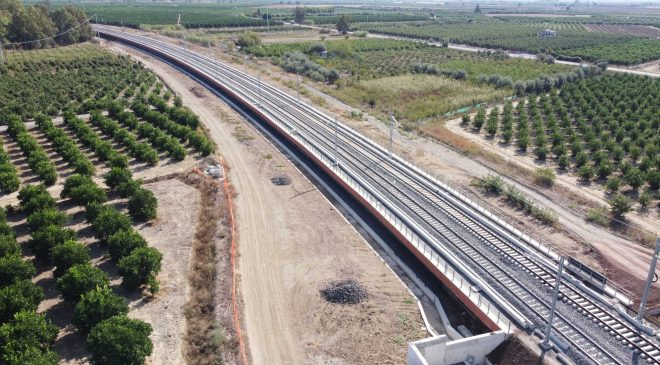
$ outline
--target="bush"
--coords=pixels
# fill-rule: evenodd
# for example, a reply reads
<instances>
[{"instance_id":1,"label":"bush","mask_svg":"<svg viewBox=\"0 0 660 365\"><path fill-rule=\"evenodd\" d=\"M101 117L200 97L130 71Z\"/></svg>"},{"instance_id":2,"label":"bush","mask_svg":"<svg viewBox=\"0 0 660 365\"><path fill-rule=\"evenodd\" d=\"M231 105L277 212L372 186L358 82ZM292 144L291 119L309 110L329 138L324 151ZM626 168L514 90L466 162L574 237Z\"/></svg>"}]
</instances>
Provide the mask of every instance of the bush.
<instances>
[{"instance_id":1,"label":"bush","mask_svg":"<svg viewBox=\"0 0 660 365\"><path fill-rule=\"evenodd\" d=\"M73 240L69 240L55 246L51 251L52 262L56 267L55 276L61 276L70 268L76 265L88 263L90 260L90 251L88 247Z\"/></svg>"},{"instance_id":2,"label":"bush","mask_svg":"<svg viewBox=\"0 0 660 365\"><path fill-rule=\"evenodd\" d=\"M632 167L624 174L624 179L628 185L630 185L633 189L637 189L642 185L644 181L644 177L643 174L638 168Z\"/></svg>"},{"instance_id":3,"label":"bush","mask_svg":"<svg viewBox=\"0 0 660 365\"><path fill-rule=\"evenodd\" d=\"M34 347L29 347L18 353L14 354L9 350L3 350L9 353L1 358L7 365L59 365L59 358L56 353L49 349L44 350Z\"/></svg>"},{"instance_id":4,"label":"bush","mask_svg":"<svg viewBox=\"0 0 660 365\"><path fill-rule=\"evenodd\" d=\"M66 179L63 185L63 189L60 194L60 197L63 198L70 197L70 193L73 189L83 185L90 184L95 184L90 176L79 174L73 174Z\"/></svg>"},{"instance_id":5,"label":"bush","mask_svg":"<svg viewBox=\"0 0 660 365\"><path fill-rule=\"evenodd\" d=\"M52 225L40 229L32 234L32 236L28 242L28 246L37 259L42 261L48 258L51 249L57 245L66 241L76 239L76 235L74 231L70 229L65 229L59 226Z\"/></svg>"},{"instance_id":6,"label":"bush","mask_svg":"<svg viewBox=\"0 0 660 365\"><path fill-rule=\"evenodd\" d=\"M145 358L151 354L153 350L153 345L149 337L152 330L150 325L139 320L131 319L125 316L116 316L103 321L91 329L86 342L88 348L92 354L92 362L97 365L141 365L145 363Z\"/></svg>"},{"instance_id":7,"label":"bush","mask_svg":"<svg viewBox=\"0 0 660 365\"><path fill-rule=\"evenodd\" d=\"M131 228L131 221L129 217L123 214L111 206L103 206L98 213L92 222L92 229L94 230L96 237L106 242L109 236L121 230L127 230Z\"/></svg>"},{"instance_id":8,"label":"bush","mask_svg":"<svg viewBox=\"0 0 660 365\"><path fill-rule=\"evenodd\" d=\"M68 215L54 208L49 207L38 211L36 211L29 215L27 219L27 224L31 231L36 231L51 225L62 226L71 218Z\"/></svg>"},{"instance_id":9,"label":"bush","mask_svg":"<svg viewBox=\"0 0 660 365\"><path fill-rule=\"evenodd\" d=\"M104 175L104 179L105 183L109 188L113 189L119 185L128 181L132 180L132 175L131 171L126 168L113 167L111 170Z\"/></svg>"},{"instance_id":10,"label":"bush","mask_svg":"<svg viewBox=\"0 0 660 365\"><path fill-rule=\"evenodd\" d=\"M8 286L24 280L29 280L36 272L34 265L30 262L23 260L19 255L11 255L9 256L0 257L0 287Z\"/></svg>"},{"instance_id":11,"label":"bush","mask_svg":"<svg viewBox=\"0 0 660 365\"><path fill-rule=\"evenodd\" d=\"M41 185L27 185L20 190L18 196L20 206L22 210L29 214L37 210L49 207L55 207L55 201L46 189L45 185L39 184Z\"/></svg>"},{"instance_id":12,"label":"bush","mask_svg":"<svg viewBox=\"0 0 660 365\"><path fill-rule=\"evenodd\" d=\"M594 176L594 171L592 167L587 165L584 165L578 169L578 174L581 179L586 182L590 181Z\"/></svg>"},{"instance_id":13,"label":"bush","mask_svg":"<svg viewBox=\"0 0 660 365\"><path fill-rule=\"evenodd\" d=\"M0 326L0 343L2 347L2 356L4 360L11 364L28 364L41 365L42 363L27 362L26 363L14 360L21 357L29 349L36 349L42 352L47 352L54 342L58 333L58 327L48 321L43 314L38 314L32 310L25 310L16 313L11 321ZM33 355L29 355L34 359Z\"/></svg>"},{"instance_id":14,"label":"bush","mask_svg":"<svg viewBox=\"0 0 660 365\"><path fill-rule=\"evenodd\" d=\"M627 197L621 194L617 194L609 199L610 209L612 215L617 218L623 217L626 213L632 210L632 201Z\"/></svg>"},{"instance_id":15,"label":"bush","mask_svg":"<svg viewBox=\"0 0 660 365\"><path fill-rule=\"evenodd\" d=\"M162 255L157 249L150 247L141 247L135 249L127 256L121 259L118 264L119 273L124 277L123 283L128 287L134 289L142 285L155 281L155 277L161 269Z\"/></svg>"},{"instance_id":16,"label":"bush","mask_svg":"<svg viewBox=\"0 0 660 365\"><path fill-rule=\"evenodd\" d=\"M474 118L473 123L473 127L478 131L480 131L485 121L485 112L483 108L480 108Z\"/></svg>"},{"instance_id":17,"label":"bush","mask_svg":"<svg viewBox=\"0 0 660 365\"><path fill-rule=\"evenodd\" d=\"M21 254L21 250L14 236L10 234L0 234L0 256L17 255Z\"/></svg>"},{"instance_id":18,"label":"bush","mask_svg":"<svg viewBox=\"0 0 660 365\"><path fill-rule=\"evenodd\" d=\"M135 249L147 246L147 243L142 236L132 229L127 230L121 230L109 236L107 242L109 251L112 257L116 260L118 260L130 254Z\"/></svg>"},{"instance_id":19,"label":"bush","mask_svg":"<svg viewBox=\"0 0 660 365\"><path fill-rule=\"evenodd\" d=\"M130 214L134 221L148 221L156 218L158 202L153 193L146 189L140 188L135 191L133 195L129 198L128 205L129 214Z\"/></svg>"},{"instance_id":20,"label":"bush","mask_svg":"<svg viewBox=\"0 0 660 365\"><path fill-rule=\"evenodd\" d=\"M257 46L261 44L261 40L258 34L254 32L247 32L241 35L240 35L236 42L236 45L240 46L241 48Z\"/></svg>"},{"instance_id":21,"label":"bush","mask_svg":"<svg viewBox=\"0 0 660 365\"><path fill-rule=\"evenodd\" d=\"M97 288L82 295L80 300L75 307L75 314L72 322L86 334L95 326L99 323L114 316L123 315L128 314L128 306L125 300L121 297L113 293L109 287L106 286Z\"/></svg>"},{"instance_id":22,"label":"bush","mask_svg":"<svg viewBox=\"0 0 660 365\"><path fill-rule=\"evenodd\" d=\"M29 280L24 280L0 289L0 323L6 322L13 318L15 314L24 310L33 311L37 309L37 307L44 297L43 289L40 287L35 285Z\"/></svg>"},{"instance_id":23,"label":"bush","mask_svg":"<svg viewBox=\"0 0 660 365\"><path fill-rule=\"evenodd\" d=\"M653 198L652 194L648 191L644 191L643 193L639 195L638 201L642 209L647 209L649 206Z\"/></svg>"},{"instance_id":24,"label":"bush","mask_svg":"<svg viewBox=\"0 0 660 365\"><path fill-rule=\"evenodd\" d=\"M607 190L613 193L615 193L619 190L620 186L620 179L617 177L610 177L607 181L605 185Z\"/></svg>"},{"instance_id":25,"label":"bush","mask_svg":"<svg viewBox=\"0 0 660 365\"><path fill-rule=\"evenodd\" d=\"M142 185L142 179L134 180L132 179L122 183L117 186L115 190L117 191L122 198L128 198L134 194Z\"/></svg>"},{"instance_id":26,"label":"bush","mask_svg":"<svg viewBox=\"0 0 660 365\"><path fill-rule=\"evenodd\" d=\"M74 188L70 191L69 195L74 203L78 205L85 206L93 202L98 203L102 203L107 201L107 196L104 190L96 185L95 183L88 183Z\"/></svg>"},{"instance_id":27,"label":"bush","mask_svg":"<svg viewBox=\"0 0 660 365\"><path fill-rule=\"evenodd\" d=\"M81 295L86 293L89 291L109 284L108 278L103 271L88 264L78 264L68 269L66 273L56 281L56 285L66 300L72 302L77 302L81 297Z\"/></svg>"}]
</instances>

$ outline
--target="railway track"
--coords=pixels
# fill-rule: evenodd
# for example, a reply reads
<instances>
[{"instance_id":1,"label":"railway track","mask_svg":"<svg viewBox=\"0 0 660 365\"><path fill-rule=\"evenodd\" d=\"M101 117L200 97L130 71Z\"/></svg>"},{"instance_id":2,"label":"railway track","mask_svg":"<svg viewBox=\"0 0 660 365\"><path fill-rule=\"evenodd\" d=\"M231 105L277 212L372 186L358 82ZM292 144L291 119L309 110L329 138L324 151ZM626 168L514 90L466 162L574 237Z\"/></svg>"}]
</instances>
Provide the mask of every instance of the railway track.
<instances>
[{"instance_id":1,"label":"railway track","mask_svg":"<svg viewBox=\"0 0 660 365\"><path fill-rule=\"evenodd\" d=\"M436 180L358 133L287 94L245 73L209 58L170 44L131 34L102 28L101 33L158 55L196 72L208 81L218 83L279 125L283 130L298 139L322 160L333 162L333 167L354 178L380 199L375 205L390 207L392 214L409 224L401 228L422 238L426 245L438 255L448 258L456 270L474 279L472 284L509 316L515 318L518 325L529 330L546 326L552 289L556 283L557 263L540 254L521 249L521 241L492 227L487 217L473 210ZM660 364L660 347L655 338L646 336L620 318L613 307L594 299L580 287L574 285L575 279L566 273L562 281L556 319L553 325L559 344L576 363L595 364L629 364L640 358L644 362Z\"/></svg>"}]
</instances>

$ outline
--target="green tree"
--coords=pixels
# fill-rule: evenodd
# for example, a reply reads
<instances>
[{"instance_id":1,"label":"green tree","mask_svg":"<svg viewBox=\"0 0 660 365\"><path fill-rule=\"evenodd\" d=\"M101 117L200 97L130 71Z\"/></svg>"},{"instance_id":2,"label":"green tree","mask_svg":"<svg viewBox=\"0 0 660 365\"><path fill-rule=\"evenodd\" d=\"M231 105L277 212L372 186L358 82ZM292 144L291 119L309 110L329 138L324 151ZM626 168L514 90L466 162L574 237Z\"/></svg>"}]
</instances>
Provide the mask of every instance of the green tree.
<instances>
[{"instance_id":1,"label":"green tree","mask_svg":"<svg viewBox=\"0 0 660 365\"><path fill-rule=\"evenodd\" d=\"M6 354L0 357L3 364L12 365L55 365L59 364L59 358L56 353L49 349L44 350L34 347L29 347L17 353L10 351Z\"/></svg>"},{"instance_id":2,"label":"green tree","mask_svg":"<svg viewBox=\"0 0 660 365\"><path fill-rule=\"evenodd\" d=\"M620 194L616 194L611 198L609 199L610 209L611 214L616 218L620 218L624 216L628 212L632 210L632 202L629 198L624 195Z\"/></svg>"},{"instance_id":3,"label":"green tree","mask_svg":"<svg viewBox=\"0 0 660 365\"><path fill-rule=\"evenodd\" d=\"M107 201L107 196L104 190L98 186L94 183L90 184L85 184L72 189L69 194L73 202L78 205L85 206L92 202L101 203Z\"/></svg>"},{"instance_id":4,"label":"green tree","mask_svg":"<svg viewBox=\"0 0 660 365\"><path fill-rule=\"evenodd\" d=\"M637 189L642 185L644 181L644 177L642 172L637 168L636 167L632 167L625 173L624 178L624 179L628 185L630 185L633 189Z\"/></svg>"},{"instance_id":5,"label":"green tree","mask_svg":"<svg viewBox=\"0 0 660 365\"><path fill-rule=\"evenodd\" d=\"M241 34L236 42L236 44L242 48L251 47L253 47L257 46L261 44L261 39L257 33L253 32L246 32L242 34Z\"/></svg>"},{"instance_id":6,"label":"green tree","mask_svg":"<svg viewBox=\"0 0 660 365\"><path fill-rule=\"evenodd\" d=\"M119 194L123 198L128 198L134 194L142 185L142 180L140 179L136 180L132 179L119 184L115 189Z\"/></svg>"},{"instance_id":7,"label":"green tree","mask_svg":"<svg viewBox=\"0 0 660 365\"><path fill-rule=\"evenodd\" d=\"M44 299L44 293L42 288L34 284L29 280L24 280L0 289L0 323L6 322L13 318L15 313L25 310L33 311L37 309L38 304Z\"/></svg>"},{"instance_id":8,"label":"green tree","mask_svg":"<svg viewBox=\"0 0 660 365\"><path fill-rule=\"evenodd\" d=\"M61 212L57 209L48 207L41 210L36 211L30 214L27 219L27 224L31 231L36 231L51 225L62 226L71 218L65 213Z\"/></svg>"},{"instance_id":9,"label":"green tree","mask_svg":"<svg viewBox=\"0 0 660 365\"><path fill-rule=\"evenodd\" d=\"M18 198L22 210L29 214L37 210L49 207L55 207L55 201L51 195L48 192L43 184L37 185L26 185L19 191Z\"/></svg>"},{"instance_id":10,"label":"green tree","mask_svg":"<svg viewBox=\"0 0 660 365\"><path fill-rule=\"evenodd\" d=\"M101 322L92 328L87 338L87 346L92 354L92 362L96 365L143 365L145 362L145 358L151 354L153 350L153 345L149 337L152 330L150 325L139 320L131 319L125 316L115 316Z\"/></svg>"},{"instance_id":11,"label":"green tree","mask_svg":"<svg viewBox=\"0 0 660 365\"><path fill-rule=\"evenodd\" d=\"M591 166L587 165L584 165L578 169L578 174L582 180L586 182L590 181L594 176L594 170Z\"/></svg>"},{"instance_id":12,"label":"green tree","mask_svg":"<svg viewBox=\"0 0 660 365\"><path fill-rule=\"evenodd\" d=\"M615 176L613 176L608 179L605 185L608 191L615 193L619 190L620 186L621 183L619 178Z\"/></svg>"},{"instance_id":13,"label":"green tree","mask_svg":"<svg viewBox=\"0 0 660 365\"><path fill-rule=\"evenodd\" d=\"M125 168L114 167L104 175L104 181L107 186L112 189L116 188L119 185L128 181L132 180L132 173L129 169Z\"/></svg>"},{"instance_id":14,"label":"green tree","mask_svg":"<svg viewBox=\"0 0 660 365\"><path fill-rule=\"evenodd\" d=\"M140 188L135 191L133 195L129 198L128 205L129 213L133 219L137 221L148 221L156 218L158 202L153 193L146 189Z\"/></svg>"},{"instance_id":15,"label":"green tree","mask_svg":"<svg viewBox=\"0 0 660 365\"><path fill-rule=\"evenodd\" d=\"M52 248L51 255L53 263L56 267L55 276L61 276L70 268L76 265L88 263L90 260L90 251L88 247L73 240L68 240Z\"/></svg>"},{"instance_id":16,"label":"green tree","mask_svg":"<svg viewBox=\"0 0 660 365\"><path fill-rule=\"evenodd\" d=\"M28 242L28 246L38 260L42 261L49 257L50 251L52 248L59 244L69 240L75 240L76 236L75 231L70 229L66 229L56 225L52 225L40 229L32 234L32 236Z\"/></svg>"},{"instance_id":17,"label":"green tree","mask_svg":"<svg viewBox=\"0 0 660 365\"><path fill-rule=\"evenodd\" d=\"M36 272L34 265L30 262L23 260L19 255L10 255L8 256L0 257L0 287L8 286L23 280L29 280Z\"/></svg>"},{"instance_id":18,"label":"green tree","mask_svg":"<svg viewBox=\"0 0 660 365\"><path fill-rule=\"evenodd\" d=\"M109 251L112 257L116 260L118 260L126 256L136 249L142 247L146 247L147 243L141 235L131 228L127 230L121 230L109 236L107 242Z\"/></svg>"},{"instance_id":19,"label":"green tree","mask_svg":"<svg viewBox=\"0 0 660 365\"><path fill-rule=\"evenodd\" d=\"M38 314L32 310L23 310L15 314L12 320L0 326L0 342L2 349L2 357L9 363L20 363L13 360L21 358L23 352L33 348L44 352L48 351L53 344L58 334L58 327L48 321L43 314Z\"/></svg>"},{"instance_id":20,"label":"green tree","mask_svg":"<svg viewBox=\"0 0 660 365\"><path fill-rule=\"evenodd\" d=\"M135 249L127 256L121 259L118 264L119 272L124 278L124 284L130 288L135 288L155 280L155 277L161 269L162 255L157 249L150 247L141 247Z\"/></svg>"},{"instance_id":21,"label":"green tree","mask_svg":"<svg viewBox=\"0 0 660 365\"><path fill-rule=\"evenodd\" d=\"M305 14L305 10L303 7L297 6L294 10L294 20L297 24L301 24L304 22Z\"/></svg>"},{"instance_id":22,"label":"green tree","mask_svg":"<svg viewBox=\"0 0 660 365\"><path fill-rule=\"evenodd\" d=\"M109 236L121 230L127 230L131 228L131 221L129 217L116 210L114 207L108 207L108 208L101 209L97 216L94 219L92 223L92 229L94 230L96 237L104 241L106 241Z\"/></svg>"},{"instance_id":23,"label":"green tree","mask_svg":"<svg viewBox=\"0 0 660 365\"><path fill-rule=\"evenodd\" d=\"M474 118L473 123L473 127L479 132L484 124L486 116L484 108L480 108Z\"/></svg>"},{"instance_id":24,"label":"green tree","mask_svg":"<svg viewBox=\"0 0 660 365\"><path fill-rule=\"evenodd\" d=\"M336 23L336 29L343 35L347 34L350 28L350 18L345 14L341 14L343 15L340 15Z\"/></svg>"},{"instance_id":25,"label":"green tree","mask_svg":"<svg viewBox=\"0 0 660 365\"><path fill-rule=\"evenodd\" d=\"M72 44L78 42L84 42L93 38L93 31L90 23L86 23L87 18L81 9L71 6L65 6L54 11L51 15L53 21L59 33L62 33L68 30L69 31L56 37L57 42L64 45Z\"/></svg>"},{"instance_id":26,"label":"green tree","mask_svg":"<svg viewBox=\"0 0 660 365\"><path fill-rule=\"evenodd\" d=\"M75 314L72 322L84 332L87 333L96 325L101 322L112 317L120 315L124 315L128 313L128 306L125 300L121 297L113 293L111 289L107 286L102 286L83 294L80 300L75 307Z\"/></svg>"},{"instance_id":27,"label":"green tree","mask_svg":"<svg viewBox=\"0 0 660 365\"><path fill-rule=\"evenodd\" d=\"M103 271L88 264L80 264L72 267L61 277L57 279L56 286L66 300L72 302L76 302L80 299L82 294L84 294L93 289L107 285L109 282L107 276Z\"/></svg>"},{"instance_id":28,"label":"green tree","mask_svg":"<svg viewBox=\"0 0 660 365\"><path fill-rule=\"evenodd\" d=\"M34 42L31 41L49 38L56 34L57 28L49 16L48 10L44 6L35 5L19 9L14 13L12 13L12 23L9 28L9 40L13 42L32 42L25 45L26 48L42 48L46 47L50 44L50 40L46 40Z\"/></svg>"},{"instance_id":29,"label":"green tree","mask_svg":"<svg viewBox=\"0 0 660 365\"><path fill-rule=\"evenodd\" d=\"M70 194L73 189L86 184L92 184L94 183L91 176L86 175L82 174L72 174L64 181L63 188L60 194L60 198L65 198L70 197Z\"/></svg>"},{"instance_id":30,"label":"green tree","mask_svg":"<svg viewBox=\"0 0 660 365\"><path fill-rule=\"evenodd\" d=\"M15 237L10 234L0 234L0 256L19 255L21 251L20 247L17 242Z\"/></svg>"}]
</instances>

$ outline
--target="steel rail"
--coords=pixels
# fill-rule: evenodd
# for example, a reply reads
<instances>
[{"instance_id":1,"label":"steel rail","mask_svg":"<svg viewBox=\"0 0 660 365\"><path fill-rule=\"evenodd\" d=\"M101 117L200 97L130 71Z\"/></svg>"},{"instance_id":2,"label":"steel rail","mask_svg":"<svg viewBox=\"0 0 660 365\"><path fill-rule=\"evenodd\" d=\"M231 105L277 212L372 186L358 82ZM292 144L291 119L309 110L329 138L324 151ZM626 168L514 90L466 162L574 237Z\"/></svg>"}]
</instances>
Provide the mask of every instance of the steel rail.
<instances>
[{"instance_id":1,"label":"steel rail","mask_svg":"<svg viewBox=\"0 0 660 365\"><path fill-rule=\"evenodd\" d=\"M285 95L284 100L286 102L290 102L304 111L315 111L315 109L308 107L304 103L299 103L294 99L290 97L286 94L266 84L260 83L255 84L254 78L248 77L243 77L242 81L241 79L236 80L233 76L236 74L241 74L241 71L231 70L227 71L229 68L225 66L222 72L224 76L228 76L233 79L237 82L244 81L251 88L257 87L257 90L250 89L249 91L243 89L248 89L244 86L243 88L234 86L235 89L239 89L243 95L245 97L253 102L255 102L267 104L275 108L284 109L290 109L286 111L279 111L277 116L280 121L286 121L286 119L291 118L288 120L295 120L299 119L302 124L298 124L299 129L303 125L307 124L301 121L306 119L310 119L309 116L299 115L300 111L295 108L288 106L283 106L277 102L273 101L273 102L266 101L271 97L282 100L281 95ZM366 138L359 136L363 138L356 138L354 132L346 132L344 126L340 124L342 131L342 138L347 138L345 134L349 135L350 142L354 143L358 142L362 142ZM327 129L328 127L327 117L316 111L313 119L316 119L319 124ZM371 153L378 158L382 159L389 160L388 156L383 157L383 153L374 152L372 149L366 148ZM438 191L431 188L431 190L427 189L422 189L416 193L418 194L422 191L430 192L437 197L441 198L438 193ZM204 60L204 63L210 63L215 66L212 68L217 70L215 71L220 71L216 61L212 60ZM182 57L189 58L187 55L188 51L184 55L182 51L170 50L176 56L177 54ZM401 166L397 166L389 161L387 161L391 167L400 171L405 170ZM481 226L481 222L468 218L468 221L474 223L478 224L483 230L486 227ZM484 239L488 241L488 237L483 237L483 234L480 233L473 230L476 235L480 235ZM552 281L548 280L545 284L554 285ZM375 147L373 146L383 148L372 143L372 145L368 147ZM267 94L268 98L263 98L264 92ZM359 143L357 144L364 148L364 143ZM493 237L497 237L497 235L487 232ZM401 176L406 176L408 175L402 172ZM319 140L324 140L324 138L319 137ZM365 155L367 159L372 158L366 155ZM413 174L414 177L418 177L417 174ZM547 268L542 268L546 271L547 271ZM508 247L512 247L511 245L507 245ZM421 197L425 195L420 194ZM539 276L542 280L544 278ZM526 257L525 260L529 260ZM571 297L566 295L565 297ZM517 253L522 255L520 252ZM224 80L225 82L228 80ZM265 107L262 109L266 109ZM326 155L328 154L326 151ZM361 152L363 155L365 154ZM505 241L499 240L503 242ZM510 255L512 254L506 253Z\"/></svg>"}]
</instances>

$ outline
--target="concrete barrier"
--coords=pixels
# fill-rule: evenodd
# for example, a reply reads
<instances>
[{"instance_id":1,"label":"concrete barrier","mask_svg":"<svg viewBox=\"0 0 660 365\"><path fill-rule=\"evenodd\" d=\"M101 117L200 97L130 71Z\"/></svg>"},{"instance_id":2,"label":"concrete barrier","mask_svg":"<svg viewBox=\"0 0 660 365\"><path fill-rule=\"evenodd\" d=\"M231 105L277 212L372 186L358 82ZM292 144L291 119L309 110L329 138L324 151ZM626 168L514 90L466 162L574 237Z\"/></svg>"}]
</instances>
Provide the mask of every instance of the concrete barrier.
<instances>
[{"instance_id":1,"label":"concrete barrier","mask_svg":"<svg viewBox=\"0 0 660 365\"><path fill-rule=\"evenodd\" d=\"M477 365L486 363L486 356L498 346L507 338L507 334L503 331L496 331L481 335L450 341L447 335L437 336L409 343L408 348L407 365L448 365L462 363Z\"/></svg>"}]
</instances>

